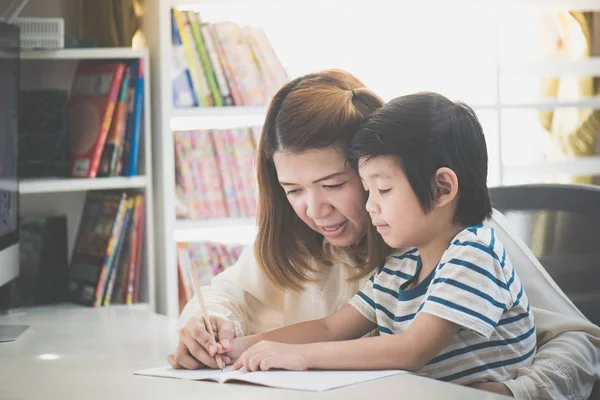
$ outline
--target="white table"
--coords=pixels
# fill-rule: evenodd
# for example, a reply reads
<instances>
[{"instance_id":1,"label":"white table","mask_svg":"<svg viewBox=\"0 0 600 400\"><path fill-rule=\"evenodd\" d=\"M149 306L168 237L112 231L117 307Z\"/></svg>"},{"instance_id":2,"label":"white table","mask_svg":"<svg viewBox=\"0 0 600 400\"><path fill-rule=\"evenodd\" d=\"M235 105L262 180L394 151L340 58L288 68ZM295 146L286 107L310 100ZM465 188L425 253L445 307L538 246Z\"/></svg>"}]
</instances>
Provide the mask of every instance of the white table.
<instances>
[{"instance_id":1,"label":"white table","mask_svg":"<svg viewBox=\"0 0 600 400\"><path fill-rule=\"evenodd\" d=\"M478 399L499 400L505 397L456 385L439 382L409 374L405 374L320 393L282 390L241 384L223 384L137 376L134 371L166 364L167 354L174 349L176 341L176 321L150 312L146 306L115 306L97 309L85 308L73 305L61 305L35 308L0 316L0 324L25 324L31 327L14 342L0 343L0 399L170 399L267 400L284 398L288 400L303 399L430 399Z\"/></svg>"}]
</instances>

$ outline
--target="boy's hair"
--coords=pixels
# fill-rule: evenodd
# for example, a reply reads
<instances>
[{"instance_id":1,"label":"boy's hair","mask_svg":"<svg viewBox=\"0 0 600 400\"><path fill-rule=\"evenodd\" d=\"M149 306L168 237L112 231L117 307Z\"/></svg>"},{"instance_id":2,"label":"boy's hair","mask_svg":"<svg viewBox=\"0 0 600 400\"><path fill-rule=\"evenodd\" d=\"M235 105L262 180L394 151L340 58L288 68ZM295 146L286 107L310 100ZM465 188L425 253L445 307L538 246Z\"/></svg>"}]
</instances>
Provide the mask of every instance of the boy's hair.
<instances>
[{"instance_id":1,"label":"boy's hair","mask_svg":"<svg viewBox=\"0 0 600 400\"><path fill-rule=\"evenodd\" d=\"M353 135L359 128L365 117L383 105L383 100L370 90L354 75L340 69L331 69L302 76L287 83L275 94L269 106L258 146L256 160L259 197L257 215L258 233L254 247L256 260L269 279L281 288L300 290L303 283L310 281L310 271L330 265L332 261L323 246L323 236L310 228L296 215L279 183L273 159L274 154L280 151L298 154L311 149L338 148L344 157L348 149ZM355 277L360 278L369 274L383 262L390 251L372 225L368 224L366 236L356 246L347 249L360 264ZM367 259L368 249L375 249L376 256Z\"/></svg>"},{"instance_id":2,"label":"boy's hair","mask_svg":"<svg viewBox=\"0 0 600 400\"><path fill-rule=\"evenodd\" d=\"M350 161L354 167L358 168L358 163L379 156L390 155L396 157L423 209L427 214L434 206L434 175L439 168L448 167L456 173L459 185L458 200L455 218L456 223L467 226L481 223L485 219L491 217L492 207L486 182L487 178L488 160L485 138L481 125L473 109L464 103L454 102L439 94L431 92L422 92L395 98L369 116L355 135L349 154Z\"/></svg>"}]
</instances>

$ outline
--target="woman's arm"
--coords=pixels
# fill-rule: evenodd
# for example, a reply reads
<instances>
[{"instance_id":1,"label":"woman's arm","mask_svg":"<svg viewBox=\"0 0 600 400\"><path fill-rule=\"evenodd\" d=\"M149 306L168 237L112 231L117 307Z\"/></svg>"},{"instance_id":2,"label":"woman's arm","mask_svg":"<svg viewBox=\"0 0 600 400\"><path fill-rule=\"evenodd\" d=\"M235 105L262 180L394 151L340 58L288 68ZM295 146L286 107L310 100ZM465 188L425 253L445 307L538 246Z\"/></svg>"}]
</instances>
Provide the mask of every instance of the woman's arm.
<instances>
[{"instance_id":1,"label":"woman's arm","mask_svg":"<svg viewBox=\"0 0 600 400\"><path fill-rule=\"evenodd\" d=\"M180 317L179 343L175 352L168 357L169 363L175 368L197 369L206 365L215 368L214 353L230 349L230 344L235 337L266 330L282 324L283 292L272 285L257 264L254 255L252 246L248 246L235 264L213 279L212 285L201 288L218 340L218 344L208 334L200 317L198 301L194 298L186 305Z\"/></svg>"},{"instance_id":2,"label":"woman's arm","mask_svg":"<svg viewBox=\"0 0 600 400\"><path fill-rule=\"evenodd\" d=\"M209 315L219 317L234 322L237 336L252 334L264 330L264 326L281 325L281 315L283 308L283 292L275 287L265 275L257 264L254 255L253 246L247 246L239 257L238 261L213 279L211 285L202 287L202 293ZM186 305L179 318L180 326L184 326L190 318L199 312L198 300L194 297Z\"/></svg>"},{"instance_id":3,"label":"woman's arm","mask_svg":"<svg viewBox=\"0 0 600 400\"><path fill-rule=\"evenodd\" d=\"M594 383L600 379L600 328L581 318L561 315L544 310L532 308L536 322L538 335L538 350L530 367L519 369L519 377L504 383L517 398L530 399L589 399Z\"/></svg>"}]
</instances>

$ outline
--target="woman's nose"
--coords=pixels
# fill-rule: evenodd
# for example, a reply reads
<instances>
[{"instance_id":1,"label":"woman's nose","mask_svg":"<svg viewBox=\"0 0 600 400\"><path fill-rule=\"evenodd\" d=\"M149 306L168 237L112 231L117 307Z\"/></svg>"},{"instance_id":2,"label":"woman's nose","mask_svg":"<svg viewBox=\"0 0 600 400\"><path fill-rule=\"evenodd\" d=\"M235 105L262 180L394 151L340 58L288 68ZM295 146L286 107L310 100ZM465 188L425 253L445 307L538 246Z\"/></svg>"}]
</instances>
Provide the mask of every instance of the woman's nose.
<instances>
[{"instance_id":1,"label":"woman's nose","mask_svg":"<svg viewBox=\"0 0 600 400\"><path fill-rule=\"evenodd\" d=\"M307 200L307 216L312 219L316 219L324 217L331 212L332 206L324 197L317 193L309 194Z\"/></svg>"}]
</instances>

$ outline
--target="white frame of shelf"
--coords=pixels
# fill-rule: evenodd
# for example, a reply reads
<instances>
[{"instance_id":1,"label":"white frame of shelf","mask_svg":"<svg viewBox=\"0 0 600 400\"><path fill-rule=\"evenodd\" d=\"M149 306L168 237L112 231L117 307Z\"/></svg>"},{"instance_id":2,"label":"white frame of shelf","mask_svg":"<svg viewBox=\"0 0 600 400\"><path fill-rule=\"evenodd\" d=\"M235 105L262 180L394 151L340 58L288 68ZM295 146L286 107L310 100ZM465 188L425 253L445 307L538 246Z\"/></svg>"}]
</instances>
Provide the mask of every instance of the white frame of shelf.
<instances>
[{"instance_id":1,"label":"white frame of shelf","mask_svg":"<svg viewBox=\"0 0 600 400\"><path fill-rule=\"evenodd\" d=\"M154 219L153 178L152 130L150 76L151 66L149 49L115 48L101 48L81 49L45 50L25 50L20 52L20 58L25 62L34 62L38 60L50 60L54 61L69 60L74 61L92 59L100 60L125 59L134 59L139 58L144 60L143 128L140 134L140 143L144 145L140 152L140 158L138 162L144 162L143 168L137 168L145 174L132 177L105 177L89 179L83 178L53 178L23 179L19 184L20 197L75 192L85 192L91 190L118 189L132 189L140 190L145 193L146 211L144 229L145 233L144 254L145 264L146 286L141 292L146 292L147 299L142 299L141 303L149 304L152 309L156 309L155 272L155 256L154 249L156 245L154 240L155 228Z\"/></svg>"},{"instance_id":2,"label":"white frame of shelf","mask_svg":"<svg viewBox=\"0 0 600 400\"><path fill-rule=\"evenodd\" d=\"M152 77L154 126L157 133L154 137L155 154L154 162L161 167L154 170L156 223L158 235L156 243L157 269L156 279L157 311L173 317L178 315L178 288L175 238L185 238L185 230L202 230L201 236L223 223L231 227L239 227L240 220L177 221L175 211L175 166L172 130L220 128L254 124L247 121L264 117L265 109L252 107L237 107L174 109L172 103L172 91L170 71L172 54L170 10L173 6L185 9L204 4L223 4L228 5L249 4L241 0L149 0L145 2L144 27L145 36L152 51L152 67L155 72ZM530 7L562 9L567 5L572 9L600 10L600 3L596 0L493 0L485 6L514 7ZM575 66L583 71L593 71L600 74L598 59L584 62L566 63L557 61L522 65L506 64L498 66L497 85L500 85L501 73L536 71L548 67L553 71L566 70ZM492 104L485 104L474 108L496 110L500 116L504 109L519 108L549 109L559 107L600 107L600 99L593 98L575 102L559 103L555 101L546 101L526 103L501 103L499 95ZM504 171L511 173L521 167L505 166L502 162L502 148L499 149L500 182ZM589 172L590 164L594 167L596 159L588 159L579 166ZM452 0L458 3L480 5L480 0ZM425 0L424 4L449 4L442 0ZM251 0L251 4L268 4L269 0ZM542 163L552 171L551 163ZM319 5L329 0L313 1ZM503 131L498 122L498 136ZM384 4L385 0L376 0L374 6L379 2ZM598 171L600 174L600 159L598 159ZM404 2L396 3L400 8ZM498 145L503 146L500 137Z\"/></svg>"},{"instance_id":3,"label":"white frame of shelf","mask_svg":"<svg viewBox=\"0 0 600 400\"><path fill-rule=\"evenodd\" d=\"M136 176L132 177L112 177L89 179L67 178L51 178L45 179L41 178L31 179L26 179L19 182L19 190L20 194L30 194L49 193L96 190L113 189L141 189L147 187L148 181L146 176Z\"/></svg>"},{"instance_id":4,"label":"white frame of shelf","mask_svg":"<svg viewBox=\"0 0 600 400\"><path fill-rule=\"evenodd\" d=\"M20 54L21 60L61 60L106 59L130 59L143 58L148 56L148 49L118 48L73 48L71 49L49 50L22 50Z\"/></svg>"},{"instance_id":5,"label":"white frame of shelf","mask_svg":"<svg viewBox=\"0 0 600 400\"><path fill-rule=\"evenodd\" d=\"M175 318L179 314L176 251L176 240L192 238L185 235L192 231L196 231L195 238L214 238L215 232L228 227L236 227L250 232L254 224L254 218L239 218L190 221L177 221L175 209L175 167L173 131L191 129L214 129L258 125L263 123L267 107L242 106L205 108L185 108L175 109L172 104L171 65L172 51L170 9L184 4L175 0L152 0L146 2L142 28L151 50L152 76L153 104L153 122L157 133L154 137L154 163L161 168L154 168L156 231L156 303L158 312Z\"/></svg>"}]
</instances>

